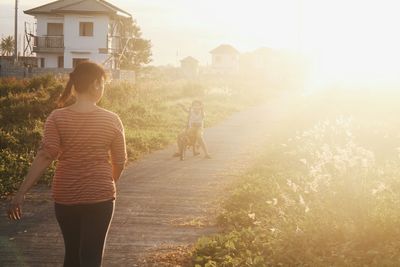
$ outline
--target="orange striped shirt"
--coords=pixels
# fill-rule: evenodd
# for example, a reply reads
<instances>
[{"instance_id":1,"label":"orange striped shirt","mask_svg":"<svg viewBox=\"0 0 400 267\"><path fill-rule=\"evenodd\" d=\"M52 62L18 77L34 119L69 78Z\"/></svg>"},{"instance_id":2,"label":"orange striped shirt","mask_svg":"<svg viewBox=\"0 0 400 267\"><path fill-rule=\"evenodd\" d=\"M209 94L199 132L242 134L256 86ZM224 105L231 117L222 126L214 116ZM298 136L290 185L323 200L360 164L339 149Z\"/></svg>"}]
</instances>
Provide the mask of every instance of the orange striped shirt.
<instances>
[{"instance_id":1,"label":"orange striped shirt","mask_svg":"<svg viewBox=\"0 0 400 267\"><path fill-rule=\"evenodd\" d=\"M53 111L46 120L43 138L39 149L43 149L55 159L58 159L55 174L53 178L52 191L55 202L62 204L69 204L92 203L104 200L115 199L116 193L115 183L112 177L112 164L124 164L127 158L124 130L121 120L115 113L99 108L90 112L80 112L74 111L68 108L61 108Z\"/></svg>"}]
</instances>

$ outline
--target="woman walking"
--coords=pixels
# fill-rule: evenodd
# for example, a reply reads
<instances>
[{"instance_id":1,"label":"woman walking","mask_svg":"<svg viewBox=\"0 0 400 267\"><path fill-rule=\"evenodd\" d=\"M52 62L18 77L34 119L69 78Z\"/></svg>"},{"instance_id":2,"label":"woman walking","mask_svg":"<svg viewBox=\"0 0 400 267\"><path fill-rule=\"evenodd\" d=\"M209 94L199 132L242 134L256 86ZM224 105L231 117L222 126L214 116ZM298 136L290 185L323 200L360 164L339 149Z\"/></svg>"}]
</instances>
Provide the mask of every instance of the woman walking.
<instances>
[{"instance_id":1,"label":"woman walking","mask_svg":"<svg viewBox=\"0 0 400 267\"><path fill-rule=\"evenodd\" d=\"M58 160L55 174L53 178L52 191L55 204L55 214L64 239L65 248L64 267L75 266L85 267L101 265L106 237L112 219L116 194L115 182L119 179L126 162L126 149L124 131L122 123L117 115L96 105L102 97L104 90L105 71L102 67L92 62L83 62L75 68L59 100L59 105L63 106L72 94L72 88L76 99L75 103L69 106L54 110L46 120L43 137L41 145L24 181L11 202L8 214L10 219L19 220L22 214L21 207L25 195L54 160Z\"/></svg>"}]
</instances>

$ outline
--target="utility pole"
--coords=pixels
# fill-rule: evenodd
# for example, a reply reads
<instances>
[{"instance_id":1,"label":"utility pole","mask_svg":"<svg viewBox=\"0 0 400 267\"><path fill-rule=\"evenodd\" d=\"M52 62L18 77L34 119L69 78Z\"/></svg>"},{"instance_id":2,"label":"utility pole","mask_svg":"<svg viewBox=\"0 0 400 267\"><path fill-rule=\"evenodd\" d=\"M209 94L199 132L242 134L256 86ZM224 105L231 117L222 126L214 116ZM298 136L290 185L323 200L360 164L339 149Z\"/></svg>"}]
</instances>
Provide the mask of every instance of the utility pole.
<instances>
[{"instance_id":1,"label":"utility pole","mask_svg":"<svg viewBox=\"0 0 400 267\"><path fill-rule=\"evenodd\" d=\"M15 23L14 28L15 26L14 33L14 63L16 64L18 60L18 0L15 0Z\"/></svg>"},{"instance_id":2,"label":"utility pole","mask_svg":"<svg viewBox=\"0 0 400 267\"><path fill-rule=\"evenodd\" d=\"M299 0L298 3L298 38L297 43L298 41L297 48L298 52L301 53L303 52L303 14L303 0Z\"/></svg>"}]
</instances>

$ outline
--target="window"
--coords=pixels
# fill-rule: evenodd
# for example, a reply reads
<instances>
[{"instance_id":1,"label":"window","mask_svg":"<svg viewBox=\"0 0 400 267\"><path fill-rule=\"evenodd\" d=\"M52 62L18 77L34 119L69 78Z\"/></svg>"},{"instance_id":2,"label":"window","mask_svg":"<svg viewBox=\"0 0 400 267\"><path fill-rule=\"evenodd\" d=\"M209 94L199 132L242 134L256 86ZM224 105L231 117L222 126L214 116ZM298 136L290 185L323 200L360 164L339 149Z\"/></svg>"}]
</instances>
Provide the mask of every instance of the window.
<instances>
[{"instance_id":1,"label":"window","mask_svg":"<svg viewBox=\"0 0 400 267\"><path fill-rule=\"evenodd\" d=\"M63 34L63 24L61 23L47 23L47 35L50 36L62 36Z\"/></svg>"},{"instance_id":2,"label":"window","mask_svg":"<svg viewBox=\"0 0 400 267\"><path fill-rule=\"evenodd\" d=\"M82 62L89 60L88 58L73 58L73 68L74 68L79 64Z\"/></svg>"},{"instance_id":3,"label":"window","mask_svg":"<svg viewBox=\"0 0 400 267\"><path fill-rule=\"evenodd\" d=\"M93 36L93 22L80 22L80 26L79 33L80 31L80 36Z\"/></svg>"},{"instance_id":4,"label":"window","mask_svg":"<svg viewBox=\"0 0 400 267\"><path fill-rule=\"evenodd\" d=\"M58 68L64 68L64 56L58 56Z\"/></svg>"},{"instance_id":5,"label":"window","mask_svg":"<svg viewBox=\"0 0 400 267\"><path fill-rule=\"evenodd\" d=\"M40 68L44 68L45 66L45 58L40 58Z\"/></svg>"}]
</instances>

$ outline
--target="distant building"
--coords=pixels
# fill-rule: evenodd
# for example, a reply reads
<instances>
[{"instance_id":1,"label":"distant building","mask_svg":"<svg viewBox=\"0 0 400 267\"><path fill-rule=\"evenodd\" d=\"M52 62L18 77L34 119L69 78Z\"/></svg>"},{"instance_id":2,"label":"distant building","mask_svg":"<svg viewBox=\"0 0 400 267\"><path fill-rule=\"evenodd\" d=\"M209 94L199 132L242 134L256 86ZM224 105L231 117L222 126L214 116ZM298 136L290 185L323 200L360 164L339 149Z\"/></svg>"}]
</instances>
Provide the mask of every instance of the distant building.
<instances>
[{"instance_id":1,"label":"distant building","mask_svg":"<svg viewBox=\"0 0 400 267\"><path fill-rule=\"evenodd\" d=\"M255 51L244 53L240 55L240 67L241 71L246 72L262 71L266 71L271 68L270 67L276 52L271 48L262 47L255 50Z\"/></svg>"},{"instance_id":2,"label":"distant building","mask_svg":"<svg viewBox=\"0 0 400 267\"><path fill-rule=\"evenodd\" d=\"M190 56L188 56L180 61L181 65L181 70L185 77L190 78L194 78L198 76L199 70L199 61L196 59Z\"/></svg>"},{"instance_id":3,"label":"distant building","mask_svg":"<svg viewBox=\"0 0 400 267\"><path fill-rule=\"evenodd\" d=\"M132 21L132 16L123 10L103 0L59 0L35 8L24 11L24 13L34 16L37 21L37 30L34 42L33 52L35 52L38 58L38 66L44 68L72 68L81 61L88 60L103 64L110 68L116 68L116 61L113 55L117 54L121 46L120 41L122 33L122 22Z\"/></svg>"},{"instance_id":4,"label":"distant building","mask_svg":"<svg viewBox=\"0 0 400 267\"><path fill-rule=\"evenodd\" d=\"M233 46L225 44L223 44L212 50L210 52L212 56L212 62L211 66L214 72L227 74L231 73L235 73L239 71L239 55L240 55L239 51L234 48Z\"/></svg>"}]
</instances>

